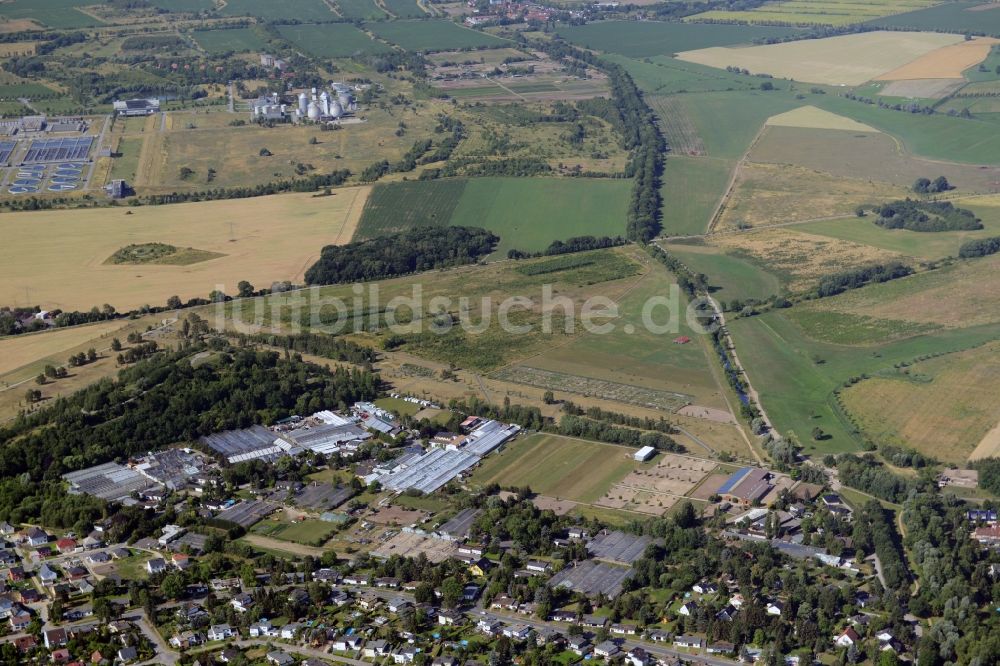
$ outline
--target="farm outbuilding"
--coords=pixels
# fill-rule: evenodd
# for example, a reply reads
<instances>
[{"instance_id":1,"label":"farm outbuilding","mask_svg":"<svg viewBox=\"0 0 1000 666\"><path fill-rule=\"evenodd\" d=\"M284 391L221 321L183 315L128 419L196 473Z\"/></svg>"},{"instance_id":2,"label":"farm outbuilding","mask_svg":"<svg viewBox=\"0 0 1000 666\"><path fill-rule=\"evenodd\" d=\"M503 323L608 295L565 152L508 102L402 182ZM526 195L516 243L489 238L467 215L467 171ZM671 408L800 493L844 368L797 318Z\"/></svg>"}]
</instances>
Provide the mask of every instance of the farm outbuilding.
<instances>
[{"instance_id":1,"label":"farm outbuilding","mask_svg":"<svg viewBox=\"0 0 1000 666\"><path fill-rule=\"evenodd\" d=\"M656 451L655 447L649 446L644 446L634 453L633 458L638 462L644 462L649 460L655 455Z\"/></svg>"}]
</instances>

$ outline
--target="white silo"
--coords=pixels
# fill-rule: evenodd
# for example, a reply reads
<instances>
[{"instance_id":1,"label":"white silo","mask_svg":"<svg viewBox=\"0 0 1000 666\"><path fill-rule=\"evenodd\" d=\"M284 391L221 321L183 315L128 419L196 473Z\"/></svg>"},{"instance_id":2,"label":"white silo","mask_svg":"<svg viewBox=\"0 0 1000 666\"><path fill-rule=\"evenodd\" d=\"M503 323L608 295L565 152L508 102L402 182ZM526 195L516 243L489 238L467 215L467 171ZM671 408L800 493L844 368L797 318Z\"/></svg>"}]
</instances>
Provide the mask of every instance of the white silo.
<instances>
[{"instance_id":1,"label":"white silo","mask_svg":"<svg viewBox=\"0 0 1000 666\"><path fill-rule=\"evenodd\" d=\"M308 102L308 98L305 92L301 92L298 97L298 108L301 115L306 115L307 111Z\"/></svg>"},{"instance_id":2,"label":"white silo","mask_svg":"<svg viewBox=\"0 0 1000 666\"><path fill-rule=\"evenodd\" d=\"M331 116L330 103L330 95L325 91L320 94L320 107L322 111L322 116Z\"/></svg>"},{"instance_id":3,"label":"white silo","mask_svg":"<svg viewBox=\"0 0 1000 666\"><path fill-rule=\"evenodd\" d=\"M342 106L339 101L335 100L330 103L329 111L327 115L333 118L339 118L343 115L344 111Z\"/></svg>"},{"instance_id":4,"label":"white silo","mask_svg":"<svg viewBox=\"0 0 1000 666\"><path fill-rule=\"evenodd\" d=\"M350 92L345 91L341 91L338 96L339 102L343 110L348 110L351 108L353 100Z\"/></svg>"},{"instance_id":5,"label":"white silo","mask_svg":"<svg viewBox=\"0 0 1000 666\"><path fill-rule=\"evenodd\" d=\"M315 121L319 119L320 115L320 109L316 102L315 101L308 103L307 114L309 119Z\"/></svg>"}]
</instances>

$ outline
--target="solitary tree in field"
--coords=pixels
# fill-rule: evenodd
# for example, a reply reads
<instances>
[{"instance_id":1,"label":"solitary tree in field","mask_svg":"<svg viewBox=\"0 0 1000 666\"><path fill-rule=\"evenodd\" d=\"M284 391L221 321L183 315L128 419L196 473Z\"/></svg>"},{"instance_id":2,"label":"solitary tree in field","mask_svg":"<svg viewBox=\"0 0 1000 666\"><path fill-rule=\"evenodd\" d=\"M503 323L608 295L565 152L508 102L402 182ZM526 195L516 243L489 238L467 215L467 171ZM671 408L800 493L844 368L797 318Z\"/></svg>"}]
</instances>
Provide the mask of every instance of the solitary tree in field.
<instances>
[{"instance_id":1,"label":"solitary tree in field","mask_svg":"<svg viewBox=\"0 0 1000 666\"><path fill-rule=\"evenodd\" d=\"M182 180L186 180L190 178L190 177L194 175L194 170L186 166L180 168L179 172L179 176Z\"/></svg>"},{"instance_id":2,"label":"solitary tree in field","mask_svg":"<svg viewBox=\"0 0 1000 666\"><path fill-rule=\"evenodd\" d=\"M239 282L237 286L238 288L238 295L243 298L245 298L253 296L255 290L252 284L245 280Z\"/></svg>"}]
</instances>

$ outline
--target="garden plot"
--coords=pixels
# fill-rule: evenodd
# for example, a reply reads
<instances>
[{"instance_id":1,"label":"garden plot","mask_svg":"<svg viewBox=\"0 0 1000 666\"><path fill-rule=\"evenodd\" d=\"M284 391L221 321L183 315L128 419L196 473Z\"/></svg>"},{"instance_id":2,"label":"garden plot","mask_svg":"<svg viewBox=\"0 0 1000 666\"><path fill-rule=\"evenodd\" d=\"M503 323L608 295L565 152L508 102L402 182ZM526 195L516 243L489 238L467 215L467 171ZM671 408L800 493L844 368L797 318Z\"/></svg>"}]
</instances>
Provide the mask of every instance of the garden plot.
<instances>
[{"instance_id":1,"label":"garden plot","mask_svg":"<svg viewBox=\"0 0 1000 666\"><path fill-rule=\"evenodd\" d=\"M372 556L382 559L387 559L394 555L417 558L422 552L431 563L439 563L451 557L457 553L458 546L457 542L437 538L410 532L400 532L371 552Z\"/></svg>"},{"instance_id":2,"label":"garden plot","mask_svg":"<svg viewBox=\"0 0 1000 666\"><path fill-rule=\"evenodd\" d=\"M657 515L662 515L681 498L697 486L716 466L715 462L671 454L662 454L659 460L654 467L635 469L613 486L596 504L607 508L622 509Z\"/></svg>"},{"instance_id":3,"label":"garden plot","mask_svg":"<svg viewBox=\"0 0 1000 666\"><path fill-rule=\"evenodd\" d=\"M505 367L491 375L495 379L548 389L595 397L602 399L675 412L691 402L691 396L684 394L658 390L644 387L556 372L525 366Z\"/></svg>"}]
</instances>

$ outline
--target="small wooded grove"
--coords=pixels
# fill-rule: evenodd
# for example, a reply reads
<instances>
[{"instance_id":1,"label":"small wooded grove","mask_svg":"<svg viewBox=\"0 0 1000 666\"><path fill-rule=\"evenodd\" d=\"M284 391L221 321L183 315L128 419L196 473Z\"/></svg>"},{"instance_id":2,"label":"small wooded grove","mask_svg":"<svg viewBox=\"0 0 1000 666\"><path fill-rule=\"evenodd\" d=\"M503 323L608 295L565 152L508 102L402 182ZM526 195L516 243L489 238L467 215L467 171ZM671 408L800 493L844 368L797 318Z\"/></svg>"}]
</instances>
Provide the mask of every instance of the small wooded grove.
<instances>
[{"instance_id":1,"label":"small wooded grove","mask_svg":"<svg viewBox=\"0 0 1000 666\"><path fill-rule=\"evenodd\" d=\"M492 252L499 240L498 236L484 229L458 226L417 228L400 233L340 246L325 246L318 261L306 271L305 278L308 284L317 285L334 284L381 279L423 271L474 263L480 258Z\"/></svg>"},{"instance_id":2,"label":"small wooded grove","mask_svg":"<svg viewBox=\"0 0 1000 666\"><path fill-rule=\"evenodd\" d=\"M901 229L920 232L934 232L964 230L978 230L983 228L982 222L971 210L959 208L947 201L921 201L906 199L883 204L875 209L877 216L875 224L888 229Z\"/></svg>"},{"instance_id":3,"label":"small wooded grove","mask_svg":"<svg viewBox=\"0 0 1000 666\"><path fill-rule=\"evenodd\" d=\"M991 255L1000 252L1000 237L991 237L989 238L977 239L965 242L960 246L959 253L959 258L973 258Z\"/></svg>"},{"instance_id":4,"label":"small wooded grove","mask_svg":"<svg viewBox=\"0 0 1000 666\"><path fill-rule=\"evenodd\" d=\"M889 262L884 264L877 264L843 271L825 276L819 280L816 290L816 296L821 297L832 296L851 289L855 289L873 283L880 283L907 276L913 273L913 268L899 262Z\"/></svg>"}]
</instances>

